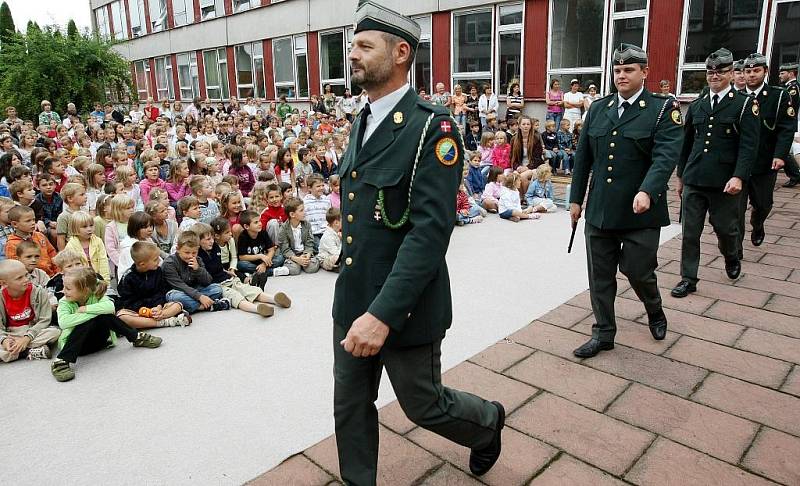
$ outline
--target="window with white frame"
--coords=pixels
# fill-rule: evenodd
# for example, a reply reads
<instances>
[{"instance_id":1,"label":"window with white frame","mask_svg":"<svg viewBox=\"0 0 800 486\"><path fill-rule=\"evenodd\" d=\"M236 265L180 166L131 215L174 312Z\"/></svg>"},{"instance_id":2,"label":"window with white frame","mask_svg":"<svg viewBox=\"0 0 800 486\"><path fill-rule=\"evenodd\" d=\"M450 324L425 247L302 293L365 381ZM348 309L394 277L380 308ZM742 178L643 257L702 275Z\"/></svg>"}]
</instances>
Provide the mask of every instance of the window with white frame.
<instances>
[{"instance_id":1,"label":"window with white frame","mask_svg":"<svg viewBox=\"0 0 800 486\"><path fill-rule=\"evenodd\" d=\"M174 99L174 91L172 75L172 65L170 56L155 58L156 97L160 100Z\"/></svg>"},{"instance_id":2,"label":"window with white frame","mask_svg":"<svg viewBox=\"0 0 800 486\"><path fill-rule=\"evenodd\" d=\"M781 64L798 63L800 59L800 39L797 34L800 30L800 0L780 0L773 9L772 18L772 27L771 44L769 53L770 65L770 80L778 80L779 68Z\"/></svg>"},{"instance_id":3,"label":"window with white frame","mask_svg":"<svg viewBox=\"0 0 800 486\"><path fill-rule=\"evenodd\" d=\"M272 43L273 57L273 69L276 97L287 96L287 98L297 98L297 93L295 71L295 56L292 36L283 38L273 39Z\"/></svg>"},{"instance_id":4,"label":"window with white frame","mask_svg":"<svg viewBox=\"0 0 800 486\"><path fill-rule=\"evenodd\" d=\"M167 0L150 0L149 3L151 28L151 32L158 32L167 29Z\"/></svg>"},{"instance_id":5,"label":"window with white frame","mask_svg":"<svg viewBox=\"0 0 800 486\"><path fill-rule=\"evenodd\" d=\"M583 0L579 2L550 1L550 36L548 78L548 87L554 78L560 80L563 90L571 79L577 79L584 88L592 81L603 89L604 81L603 71L604 33L606 0Z\"/></svg>"},{"instance_id":6,"label":"window with white frame","mask_svg":"<svg viewBox=\"0 0 800 486\"><path fill-rule=\"evenodd\" d=\"M684 7L684 14L677 90L679 95L699 94L706 85L705 68L705 60L708 55L723 45L732 52L734 59L742 59L751 53L759 51L761 35L761 21L766 6L764 0L686 0Z\"/></svg>"},{"instance_id":7,"label":"window with white frame","mask_svg":"<svg viewBox=\"0 0 800 486\"><path fill-rule=\"evenodd\" d=\"M123 40L127 39L127 19L124 13L124 6L122 0L117 0L111 4L111 26L112 30L111 34L113 39L118 40Z\"/></svg>"},{"instance_id":8,"label":"window with white frame","mask_svg":"<svg viewBox=\"0 0 800 486\"><path fill-rule=\"evenodd\" d=\"M521 79L523 55L523 3L498 5L497 21L498 27L497 52L496 56L497 62L497 93L501 96L506 95L511 84L516 82L522 85Z\"/></svg>"},{"instance_id":9,"label":"window with white frame","mask_svg":"<svg viewBox=\"0 0 800 486\"><path fill-rule=\"evenodd\" d=\"M235 53L237 80L237 92L239 99L244 98L253 97L260 98L265 97L265 86L263 56L263 44L258 40L257 42L235 46Z\"/></svg>"},{"instance_id":10,"label":"window with white frame","mask_svg":"<svg viewBox=\"0 0 800 486\"><path fill-rule=\"evenodd\" d=\"M95 9L95 15L97 28L97 32L98 36L102 39L108 40L110 38L109 21L107 9L105 6Z\"/></svg>"},{"instance_id":11,"label":"window with white frame","mask_svg":"<svg viewBox=\"0 0 800 486\"><path fill-rule=\"evenodd\" d=\"M256 7L260 5L260 0L233 0L232 3L233 8L233 12L236 13L248 10Z\"/></svg>"},{"instance_id":12,"label":"window with white frame","mask_svg":"<svg viewBox=\"0 0 800 486\"><path fill-rule=\"evenodd\" d=\"M129 19L132 37L137 37L146 34L145 18L146 20L145 11L145 7L144 0L129 0L128 4L129 10Z\"/></svg>"},{"instance_id":13,"label":"window with white frame","mask_svg":"<svg viewBox=\"0 0 800 486\"><path fill-rule=\"evenodd\" d=\"M224 47L215 49L203 51L204 71L206 86L206 97L215 101L225 100L229 98L229 92L226 50Z\"/></svg>"},{"instance_id":14,"label":"window with white frame","mask_svg":"<svg viewBox=\"0 0 800 486\"><path fill-rule=\"evenodd\" d=\"M149 96L150 89L149 82L149 75L150 69L148 60L140 60L134 62L134 68L135 74L137 95L139 100L146 100Z\"/></svg>"},{"instance_id":15,"label":"window with white frame","mask_svg":"<svg viewBox=\"0 0 800 486\"><path fill-rule=\"evenodd\" d=\"M196 97L200 96L198 70L195 52L186 52L184 53L178 53L176 56L178 70L179 94L181 100L192 100Z\"/></svg>"},{"instance_id":16,"label":"window with white frame","mask_svg":"<svg viewBox=\"0 0 800 486\"><path fill-rule=\"evenodd\" d=\"M475 86L482 93L481 86L485 84L492 85L493 31L493 13L492 8L457 12L453 13L453 44L452 67L452 85L459 84L468 92L471 86Z\"/></svg>"},{"instance_id":17,"label":"window with white frame","mask_svg":"<svg viewBox=\"0 0 800 486\"><path fill-rule=\"evenodd\" d=\"M621 43L633 44L647 50L647 36L648 0L616 0L612 5L611 27L609 31L609 45L608 52L612 53ZM607 91L616 91L613 81L613 68L608 68ZM583 88L587 86L582 83Z\"/></svg>"},{"instance_id":18,"label":"window with white frame","mask_svg":"<svg viewBox=\"0 0 800 486\"><path fill-rule=\"evenodd\" d=\"M224 0L199 0L200 11L201 15L201 20L207 20L224 16Z\"/></svg>"},{"instance_id":19,"label":"window with white frame","mask_svg":"<svg viewBox=\"0 0 800 486\"><path fill-rule=\"evenodd\" d=\"M193 0L172 0L174 27L180 27L186 25L192 22L194 17L193 8Z\"/></svg>"},{"instance_id":20,"label":"window with white frame","mask_svg":"<svg viewBox=\"0 0 800 486\"><path fill-rule=\"evenodd\" d=\"M310 97L308 71L307 46L307 39L306 34L302 34L293 36L294 45L295 63L295 68L297 87L297 99L306 99Z\"/></svg>"},{"instance_id":21,"label":"window with white frame","mask_svg":"<svg viewBox=\"0 0 800 486\"><path fill-rule=\"evenodd\" d=\"M411 86L418 92L420 88L424 88L428 93L432 92L431 50L431 16L420 17L413 19L421 26L421 34L418 46L415 55L414 64L410 74L411 78L410 80Z\"/></svg>"},{"instance_id":22,"label":"window with white frame","mask_svg":"<svg viewBox=\"0 0 800 486\"><path fill-rule=\"evenodd\" d=\"M320 69L321 85L324 91L324 85L330 85L334 93L338 96L343 95L346 86L345 71L345 37L343 29L338 31L321 33L319 35L320 43Z\"/></svg>"}]
</instances>

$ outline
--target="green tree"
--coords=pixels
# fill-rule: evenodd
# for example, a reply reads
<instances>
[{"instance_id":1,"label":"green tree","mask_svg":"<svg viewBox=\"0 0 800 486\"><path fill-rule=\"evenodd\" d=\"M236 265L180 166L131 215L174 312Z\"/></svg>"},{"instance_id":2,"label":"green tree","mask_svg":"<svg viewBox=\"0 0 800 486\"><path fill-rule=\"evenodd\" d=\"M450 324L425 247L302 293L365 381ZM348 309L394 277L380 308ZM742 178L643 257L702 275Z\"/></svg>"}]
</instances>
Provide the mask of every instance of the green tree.
<instances>
[{"instance_id":1,"label":"green tree","mask_svg":"<svg viewBox=\"0 0 800 486\"><path fill-rule=\"evenodd\" d=\"M72 40L76 40L79 35L79 33L76 25L74 21L74 20L71 19L68 24L67 29L67 36Z\"/></svg>"},{"instance_id":2,"label":"green tree","mask_svg":"<svg viewBox=\"0 0 800 486\"><path fill-rule=\"evenodd\" d=\"M0 6L0 44L6 43L13 39L15 32L15 26L10 9L6 2L3 2Z\"/></svg>"},{"instance_id":3,"label":"green tree","mask_svg":"<svg viewBox=\"0 0 800 486\"><path fill-rule=\"evenodd\" d=\"M31 20L29 20L26 27L26 35L30 35L36 32L41 32L41 30L37 23L36 23Z\"/></svg>"},{"instance_id":4,"label":"green tree","mask_svg":"<svg viewBox=\"0 0 800 486\"><path fill-rule=\"evenodd\" d=\"M68 102L74 102L80 111L90 110L92 101L107 100L107 92L114 99L123 99L127 93L133 93L129 63L111 48L111 44L91 36L79 35L73 38L55 33L57 29L47 28L43 31L34 24L25 35L18 35L19 42L4 45L0 53L0 106L15 105L23 118L35 120L40 110L40 103L43 98L51 101L54 111L63 112Z\"/></svg>"}]
</instances>

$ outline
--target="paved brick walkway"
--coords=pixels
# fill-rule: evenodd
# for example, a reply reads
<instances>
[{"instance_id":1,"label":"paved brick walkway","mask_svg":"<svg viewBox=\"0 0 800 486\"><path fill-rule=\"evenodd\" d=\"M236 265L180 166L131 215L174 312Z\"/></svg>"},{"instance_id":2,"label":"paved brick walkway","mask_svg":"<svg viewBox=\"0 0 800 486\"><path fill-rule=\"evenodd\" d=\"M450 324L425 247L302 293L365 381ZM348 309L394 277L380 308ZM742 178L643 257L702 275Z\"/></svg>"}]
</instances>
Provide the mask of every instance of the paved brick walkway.
<instances>
[{"instance_id":1,"label":"paved brick walkway","mask_svg":"<svg viewBox=\"0 0 800 486\"><path fill-rule=\"evenodd\" d=\"M572 350L586 340L592 321L588 290L446 373L443 379L446 384L503 402L508 412L503 455L491 472L479 479L468 474L468 451L409 423L395 401L380 410L381 442L378 484L391 485L572 485L657 485L722 484L727 485L800 484L800 190L777 188L765 244L755 249L746 238L742 277L734 283L727 279L710 227L703 235L699 291L683 299L672 299L668 290L679 281L680 236L660 248L658 276L670 330L664 342L651 340L643 307L623 278L620 282L616 311L619 329L616 349L584 361L572 357ZM340 485L334 437L329 437L254 480L253 485ZM671 213L677 222L678 203L672 202Z\"/></svg>"}]
</instances>

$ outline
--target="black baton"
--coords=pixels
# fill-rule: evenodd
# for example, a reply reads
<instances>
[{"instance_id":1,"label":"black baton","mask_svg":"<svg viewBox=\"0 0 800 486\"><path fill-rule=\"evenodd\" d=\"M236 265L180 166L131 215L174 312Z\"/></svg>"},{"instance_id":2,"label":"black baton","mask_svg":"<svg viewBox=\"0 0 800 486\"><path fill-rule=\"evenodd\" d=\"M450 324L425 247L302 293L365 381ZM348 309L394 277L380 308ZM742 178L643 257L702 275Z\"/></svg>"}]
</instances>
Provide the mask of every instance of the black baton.
<instances>
[{"instance_id":1,"label":"black baton","mask_svg":"<svg viewBox=\"0 0 800 486\"><path fill-rule=\"evenodd\" d=\"M572 227L571 234L568 247L568 253L571 253L571 251L577 227L577 222L572 222Z\"/></svg>"}]
</instances>

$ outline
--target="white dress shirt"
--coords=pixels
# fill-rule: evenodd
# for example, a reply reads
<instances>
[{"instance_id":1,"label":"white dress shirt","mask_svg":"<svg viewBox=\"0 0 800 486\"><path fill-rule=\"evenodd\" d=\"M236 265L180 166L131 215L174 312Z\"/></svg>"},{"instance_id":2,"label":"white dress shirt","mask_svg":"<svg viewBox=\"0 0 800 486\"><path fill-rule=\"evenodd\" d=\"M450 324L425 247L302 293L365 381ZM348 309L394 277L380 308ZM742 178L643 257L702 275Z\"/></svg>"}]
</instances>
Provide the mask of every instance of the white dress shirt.
<instances>
[{"instance_id":1,"label":"white dress shirt","mask_svg":"<svg viewBox=\"0 0 800 486\"><path fill-rule=\"evenodd\" d=\"M618 93L618 116L621 117L625 109L622 107L622 103L627 101L631 107L634 103L642 93L644 89L643 85L634 95L627 99L623 98L621 94Z\"/></svg>"},{"instance_id":2,"label":"white dress shirt","mask_svg":"<svg viewBox=\"0 0 800 486\"><path fill-rule=\"evenodd\" d=\"M388 94L373 102L370 99L370 113L366 120L366 127L362 144L363 146L383 120L395 107L400 101L410 88L408 82L395 91Z\"/></svg>"},{"instance_id":3,"label":"white dress shirt","mask_svg":"<svg viewBox=\"0 0 800 486\"><path fill-rule=\"evenodd\" d=\"M731 85L727 85L723 90L717 93L713 92L711 89L709 92L709 102L712 106L711 105L712 109L716 107L713 104L713 100L714 94L718 96L717 104L718 103L723 100L723 99L728 93L731 89Z\"/></svg>"},{"instance_id":4,"label":"white dress shirt","mask_svg":"<svg viewBox=\"0 0 800 486\"><path fill-rule=\"evenodd\" d=\"M757 89L753 90L752 90L748 87L746 88L748 96L749 95L753 95L751 96L757 97L758 95L762 90L765 86L765 83L762 83Z\"/></svg>"}]
</instances>

